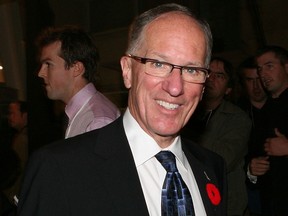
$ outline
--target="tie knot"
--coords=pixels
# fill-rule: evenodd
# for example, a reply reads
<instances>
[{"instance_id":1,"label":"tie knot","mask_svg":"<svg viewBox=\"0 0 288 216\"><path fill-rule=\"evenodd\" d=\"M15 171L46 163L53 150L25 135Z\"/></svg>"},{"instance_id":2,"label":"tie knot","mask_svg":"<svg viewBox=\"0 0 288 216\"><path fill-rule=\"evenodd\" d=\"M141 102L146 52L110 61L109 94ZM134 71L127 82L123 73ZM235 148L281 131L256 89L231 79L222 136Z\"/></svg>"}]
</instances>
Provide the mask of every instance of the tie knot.
<instances>
[{"instance_id":1,"label":"tie knot","mask_svg":"<svg viewBox=\"0 0 288 216\"><path fill-rule=\"evenodd\" d=\"M175 156L172 152L168 151L161 151L156 155L155 156L157 159L165 169L168 172L176 172L178 171L176 167L176 163Z\"/></svg>"}]
</instances>

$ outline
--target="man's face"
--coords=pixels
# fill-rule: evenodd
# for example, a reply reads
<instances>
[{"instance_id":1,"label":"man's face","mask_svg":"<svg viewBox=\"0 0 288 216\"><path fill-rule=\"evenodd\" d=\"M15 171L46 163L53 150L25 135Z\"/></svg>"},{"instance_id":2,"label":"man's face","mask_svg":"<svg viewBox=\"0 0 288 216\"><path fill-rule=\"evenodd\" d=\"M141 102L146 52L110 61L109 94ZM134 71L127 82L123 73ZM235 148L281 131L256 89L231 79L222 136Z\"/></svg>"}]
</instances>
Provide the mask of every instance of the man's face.
<instances>
[{"instance_id":1,"label":"man's face","mask_svg":"<svg viewBox=\"0 0 288 216\"><path fill-rule=\"evenodd\" d=\"M158 142L161 147L168 146L188 120L194 111L202 95L203 84L188 83L182 79L179 69L174 69L166 78L156 77L145 73L145 65L127 57L123 57L121 60L124 82L127 88L130 88L128 104L131 113L143 129ZM159 18L147 26L144 38L140 48L137 52L132 54L142 57L150 58L171 63L176 65L204 67L206 46L203 32L193 21L182 15L171 13Z\"/></svg>"},{"instance_id":2,"label":"man's face","mask_svg":"<svg viewBox=\"0 0 288 216\"><path fill-rule=\"evenodd\" d=\"M264 86L272 95L279 96L280 93L286 88L288 77L288 65L284 66L280 63L280 60L276 58L275 54L272 52L267 52L261 56L256 59L257 60L258 72L262 80Z\"/></svg>"},{"instance_id":3,"label":"man's face","mask_svg":"<svg viewBox=\"0 0 288 216\"><path fill-rule=\"evenodd\" d=\"M226 72L225 73L223 62L215 60L210 63L210 68L209 66L210 72L209 77L206 82L205 89L205 97L212 99L218 99L220 100L227 94L231 91L231 88L228 88L228 84L229 78Z\"/></svg>"},{"instance_id":4,"label":"man's face","mask_svg":"<svg viewBox=\"0 0 288 216\"><path fill-rule=\"evenodd\" d=\"M48 45L42 49L40 57L41 67L38 73L39 77L43 78L48 98L55 100L60 100L66 103L69 101L72 96L73 88L74 85L73 80L73 66L69 69L65 69L65 63L64 59L59 56L61 46L61 42L55 42Z\"/></svg>"},{"instance_id":5,"label":"man's face","mask_svg":"<svg viewBox=\"0 0 288 216\"><path fill-rule=\"evenodd\" d=\"M19 131L20 130L26 126L27 120L27 113L21 113L20 108L18 103L10 103L8 107L8 117L9 125L13 128Z\"/></svg>"},{"instance_id":6,"label":"man's face","mask_svg":"<svg viewBox=\"0 0 288 216\"><path fill-rule=\"evenodd\" d=\"M259 75L258 77L257 69L244 69L243 72L245 88L247 93L250 100L251 101L258 102L262 102L266 100L266 94L262 86L262 85Z\"/></svg>"}]
</instances>

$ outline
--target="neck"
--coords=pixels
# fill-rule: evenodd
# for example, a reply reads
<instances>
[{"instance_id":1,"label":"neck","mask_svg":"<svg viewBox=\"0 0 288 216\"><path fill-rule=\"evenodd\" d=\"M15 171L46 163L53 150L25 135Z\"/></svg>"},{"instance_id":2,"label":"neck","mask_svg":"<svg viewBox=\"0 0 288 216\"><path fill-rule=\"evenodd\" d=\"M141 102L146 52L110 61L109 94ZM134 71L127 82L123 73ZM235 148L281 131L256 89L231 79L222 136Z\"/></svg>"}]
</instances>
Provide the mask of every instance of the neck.
<instances>
[{"instance_id":1,"label":"neck","mask_svg":"<svg viewBox=\"0 0 288 216\"><path fill-rule=\"evenodd\" d=\"M278 98L282 93L283 92L288 88L288 81L285 86L284 84L280 89L277 90L279 91L271 92L272 99L273 98Z\"/></svg>"},{"instance_id":2,"label":"neck","mask_svg":"<svg viewBox=\"0 0 288 216\"><path fill-rule=\"evenodd\" d=\"M266 99L263 101L258 102L260 101L250 101L251 104L255 107L259 109L261 109L264 105L266 101Z\"/></svg>"}]
</instances>

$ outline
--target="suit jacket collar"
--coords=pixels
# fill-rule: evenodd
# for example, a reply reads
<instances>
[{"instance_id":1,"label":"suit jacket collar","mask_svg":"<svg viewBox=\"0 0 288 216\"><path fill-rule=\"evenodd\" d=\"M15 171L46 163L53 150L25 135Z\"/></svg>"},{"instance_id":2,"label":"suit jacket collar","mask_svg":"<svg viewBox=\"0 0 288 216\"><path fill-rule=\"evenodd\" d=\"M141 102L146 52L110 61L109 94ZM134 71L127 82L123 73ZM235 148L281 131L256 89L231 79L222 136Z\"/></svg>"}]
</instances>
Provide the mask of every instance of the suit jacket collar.
<instances>
[{"instance_id":1,"label":"suit jacket collar","mask_svg":"<svg viewBox=\"0 0 288 216\"><path fill-rule=\"evenodd\" d=\"M95 145L95 154L97 154L99 159L98 163L101 170L100 171L103 178L103 184L107 191L107 195L112 198L112 205L121 212L121 215L130 215L149 216L143 192L134 161L133 156L128 143L123 126L122 117L120 117L108 126L103 128L99 134ZM114 134L110 134L112 130Z\"/></svg>"},{"instance_id":2,"label":"suit jacket collar","mask_svg":"<svg viewBox=\"0 0 288 216\"><path fill-rule=\"evenodd\" d=\"M191 145L190 141L188 146L184 139L184 141L182 141L182 147L185 154L193 171L202 199L206 212L207 216L217 215L222 216L226 214L220 213L219 214L219 210L217 210L218 206L213 205L208 195L207 188L207 184L211 183L211 184L218 186L218 179L216 175L214 170L212 170L211 166L205 163L205 161L209 161L209 160L206 155L198 151L198 145L196 149L193 146L195 144L194 142L192 146Z\"/></svg>"},{"instance_id":3,"label":"suit jacket collar","mask_svg":"<svg viewBox=\"0 0 288 216\"><path fill-rule=\"evenodd\" d=\"M113 205L121 212L125 212L126 215L148 216L149 215L143 192L134 161L134 159L124 130L122 116L109 125L101 129L101 133L98 134L97 141L95 141L95 154L101 157L96 157L99 159L98 163L103 177L103 184L107 191L107 195L111 197L113 201ZM215 183L217 186L217 179L213 171L205 162L206 156L201 153L196 148L196 152L192 146L192 150L184 146L187 144L184 140L182 143L183 150L187 158L194 173L204 204L207 215L219 215L215 213L216 207L212 205L207 193L206 188L207 183ZM110 134L112 130L114 134ZM114 184L116 180L118 184Z\"/></svg>"}]
</instances>

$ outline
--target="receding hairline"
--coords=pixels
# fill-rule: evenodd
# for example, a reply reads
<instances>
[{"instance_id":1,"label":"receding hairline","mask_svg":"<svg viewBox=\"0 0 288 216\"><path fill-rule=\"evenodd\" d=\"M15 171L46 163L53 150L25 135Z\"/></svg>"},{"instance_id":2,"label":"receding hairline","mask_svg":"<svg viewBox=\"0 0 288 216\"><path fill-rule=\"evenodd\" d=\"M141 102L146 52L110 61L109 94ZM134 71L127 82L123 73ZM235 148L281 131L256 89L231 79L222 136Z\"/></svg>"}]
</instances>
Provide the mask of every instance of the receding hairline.
<instances>
[{"instance_id":1,"label":"receding hairline","mask_svg":"<svg viewBox=\"0 0 288 216\"><path fill-rule=\"evenodd\" d=\"M143 43L144 40L145 42L145 36L148 34L147 31L156 22L163 20L167 22L165 19L168 17L173 16L182 17L181 20L179 18L179 21L183 20L186 20L187 23L188 19L191 23L191 25L195 25L196 28L197 26L197 30L201 31L203 35L204 38L206 38L206 36L205 29L204 31L203 27L195 17L187 15L185 12L179 11L169 11L171 12L167 12L160 15L154 19L152 20L144 26L141 32L141 35L139 39L140 39L138 44L137 47L140 47ZM208 46L207 43L206 39L205 40L205 46ZM174 30L177 31L177 30L178 29ZM137 51L137 48L136 49Z\"/></svg>"}]
</instances>

